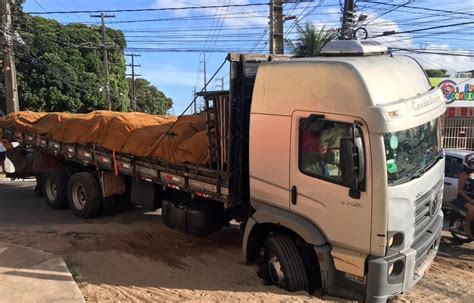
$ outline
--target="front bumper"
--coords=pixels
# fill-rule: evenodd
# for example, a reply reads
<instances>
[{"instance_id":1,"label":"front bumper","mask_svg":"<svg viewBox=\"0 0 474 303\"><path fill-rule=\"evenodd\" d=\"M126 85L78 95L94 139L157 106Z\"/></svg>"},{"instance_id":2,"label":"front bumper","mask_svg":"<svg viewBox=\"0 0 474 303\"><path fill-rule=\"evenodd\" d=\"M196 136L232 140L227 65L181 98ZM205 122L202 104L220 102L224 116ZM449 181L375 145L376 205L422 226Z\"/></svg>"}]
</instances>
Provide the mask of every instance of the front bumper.
<instances>
[{"instance_id":1,"label":"front bumper","mask_svg":"<svg viewBox=\"0 0 474 303\"><path fill-rule=\"evenodd\" d=\"M389 256L369 258L368 264L367 301L384 302L389 298L402 293L413 287L424 275L431 265L438 250L443 222L443 215L440 210L424 234L409 248L397 254ZM400 264L404 264L403 269L395 270L393 275L388 275L389 267L395 263Z\"/></svg>"}]
</instances>

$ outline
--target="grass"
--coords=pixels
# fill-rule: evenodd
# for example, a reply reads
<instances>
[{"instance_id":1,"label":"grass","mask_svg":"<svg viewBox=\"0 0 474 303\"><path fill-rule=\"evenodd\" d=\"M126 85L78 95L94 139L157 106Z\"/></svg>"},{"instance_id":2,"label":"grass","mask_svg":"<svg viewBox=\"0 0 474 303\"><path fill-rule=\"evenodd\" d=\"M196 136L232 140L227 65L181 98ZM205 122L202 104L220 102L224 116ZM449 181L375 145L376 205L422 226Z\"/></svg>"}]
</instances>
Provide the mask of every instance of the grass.
<instances>
[{"instance_id":1,"label":"grass","mask_svg":"<svg viewBox=\"0 0 474 303\"><path fill-rule=\"evenodd\" d=\"M78 267L76 265L72 264L67 264L67 266L72 275L73 279L76 281L77 281L83 278L80 272Z\"/></svg>"}]
</instances>

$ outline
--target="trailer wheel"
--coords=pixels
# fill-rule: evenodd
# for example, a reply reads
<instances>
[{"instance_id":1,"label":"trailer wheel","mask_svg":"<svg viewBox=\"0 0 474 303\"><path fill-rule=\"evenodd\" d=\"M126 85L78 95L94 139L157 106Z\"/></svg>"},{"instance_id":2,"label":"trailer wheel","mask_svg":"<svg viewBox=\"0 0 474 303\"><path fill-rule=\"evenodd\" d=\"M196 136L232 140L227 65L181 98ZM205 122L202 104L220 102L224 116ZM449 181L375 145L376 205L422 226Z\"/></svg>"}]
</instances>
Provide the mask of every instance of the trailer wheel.
<instances>
[{"instance_id":1,"label":"trailer wheel","mask_svg":"<svg viewBox=\"0 0 474 303\"><path fill-rule=\"evenodd\" d=\"M88 218L92 218L98 215L101 209L102 202L101 193L101 189L98 181L93 174L86 172L81 172L73 175L70 180L68 186L68 199L70 208L73 213L78 216L85 219Z\"/></svg>"},{"instance_id":2,"label":"trailer wheel","mask_svg":"<svg viewBox=\"0 0 474 303\"><path fill-rule=\"evenodd\" d=\"M308 280L303 261L295 245L288 236L279 234L274 235L269 235L265 243L264 250L265 266L268 276L273 284L290 292L301 291L308 291Z\"/></svg>"},{"instance_id":3,"label":"trailer wheel","mask_svg":"<svg viewBox=\"0 0 474 303\"><path fill-rule=\"evenodd\" d=\"M47 170L43 175L41 185L44 198L47 203L51 208L58 209L66 208L68 205L67 192L68 188L69 176L66 170L62 167L58 167Z\"/></svg>"}]
</instances>

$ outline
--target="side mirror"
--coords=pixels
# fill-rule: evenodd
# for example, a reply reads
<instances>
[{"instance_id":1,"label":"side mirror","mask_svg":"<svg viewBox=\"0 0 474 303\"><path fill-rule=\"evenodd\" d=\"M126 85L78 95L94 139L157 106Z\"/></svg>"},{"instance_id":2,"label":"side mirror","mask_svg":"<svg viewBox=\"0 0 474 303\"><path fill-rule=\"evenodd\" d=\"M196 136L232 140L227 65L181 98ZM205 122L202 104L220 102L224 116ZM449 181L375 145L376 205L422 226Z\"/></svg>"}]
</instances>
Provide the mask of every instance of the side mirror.
<instances>
[{"instance_id":1,"label":"side mirror","mask_svg":"<svg viewBox=\"0 0 474 303\"><path fill-rule=\"evenodd\" d=\"M354 188L356 184L355 181L355 175L356 167L355 158L353 154L354 148L354 144L352 138L345 137L340 139L340 166L342 178L343 183L352 188Z\"/></svg>"},{"instance_id":2,"label":"side mirror","mask_svg":"<svg viewBox=\"0 0 474 303\"><path fill-rule=\"evenodd\" d=\"M362 138L356 136L356 127L353 130L353 137L349 137L341 138L340 143L340 166L343 183L350 187L350 191L349 194L352 198L359 199L361 190L365 190L365 162Z\"/></svg>"}]
</instances>

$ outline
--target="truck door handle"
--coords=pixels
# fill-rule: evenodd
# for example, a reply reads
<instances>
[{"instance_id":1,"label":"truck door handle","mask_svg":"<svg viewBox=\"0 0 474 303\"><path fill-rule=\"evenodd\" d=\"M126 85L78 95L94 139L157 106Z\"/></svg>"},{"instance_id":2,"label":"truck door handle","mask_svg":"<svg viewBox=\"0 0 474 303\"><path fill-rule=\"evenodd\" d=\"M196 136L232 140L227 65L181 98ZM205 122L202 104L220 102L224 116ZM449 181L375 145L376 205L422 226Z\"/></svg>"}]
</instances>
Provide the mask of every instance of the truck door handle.
<instances>
[{"instance_id":1,"label":"truck door handle","mask_svg":"<svg viewBox=\"0 0 474 303\"><path fill-rule=\"evenodd\" d=\"M444 182L444 185L450 186L453 185L452 183L448 182Z\"/></svg>"},{"instance_id":2,"label":"truck door handle","mask_svg":"<svg viewBox=\"0 0 474 303\"><path fill-rule=\"evenodd\" d=\"M292 186L291 191L291 203L294 205L296 205L297 201L297 188L296 186Z\"/></svg>"}]
</instances>

